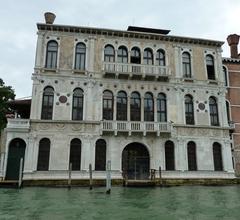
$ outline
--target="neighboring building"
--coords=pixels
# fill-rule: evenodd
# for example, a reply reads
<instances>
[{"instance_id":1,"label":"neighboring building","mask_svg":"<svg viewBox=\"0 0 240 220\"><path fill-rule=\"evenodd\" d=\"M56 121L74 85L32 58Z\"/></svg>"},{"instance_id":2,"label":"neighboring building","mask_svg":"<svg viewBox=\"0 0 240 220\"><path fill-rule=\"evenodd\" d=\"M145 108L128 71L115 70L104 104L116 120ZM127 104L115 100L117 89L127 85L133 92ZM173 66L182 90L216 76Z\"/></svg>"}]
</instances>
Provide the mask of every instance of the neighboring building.
<instances>
[{"instance_id":1,"label":"neighboring building","mask_svg":"<svg viewBox=\"0 0 240 220\"><path fill-rule=\"evenodd\" d=\"M240 57L238 51L239 35L234 34L228 36L227 40L230 47L231 58L223 58L223 70L225 77L225 85L227 89L226 99L226 106L228 110L228 120L234 125L233 130L231 133L232 140L232 146L235 168L236 175L239 176L240 174Z\"/></svg>"},{"instance_id":2,"label":"neighboring building","mask_svg":"<svg viewBox=\"0 0 240 220\"><path fill-rule=\"evenodd\" d=\"M223 42L185 37L174 36L168 35L169 31L149 28L129 27L127 31L62 25L54 25L50 20L45 24L37 24L38 34L35 68L32 76L33 84L30 119L9 119L6 131L5 163L2 167L2 174L5 179L16 179L18 175L20 157L24 157L24 179L67 179L70 162L73 170L72 179L83 179L88 177L89 164L92 164L94 178L105 178L106 161L111 160L112 179L122 179L122 175L126 175L130 178L144 179L149 177L149 170L163 168L163 178L233 178L234 174L232 162L231 145L229 134L230 129L226 112L224 79L222 68L221 46Z\"/></svg>"}]
</instances>

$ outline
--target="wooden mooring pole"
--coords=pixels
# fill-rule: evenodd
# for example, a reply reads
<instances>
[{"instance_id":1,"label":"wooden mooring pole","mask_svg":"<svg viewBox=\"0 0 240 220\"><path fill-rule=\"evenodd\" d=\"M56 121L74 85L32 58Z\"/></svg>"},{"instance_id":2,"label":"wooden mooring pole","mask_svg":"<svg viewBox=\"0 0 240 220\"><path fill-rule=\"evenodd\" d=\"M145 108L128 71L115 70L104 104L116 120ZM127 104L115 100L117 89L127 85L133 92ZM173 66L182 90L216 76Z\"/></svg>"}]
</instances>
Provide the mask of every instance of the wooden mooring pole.
<instances>
[{"instance_id":1,"label":"wooden mooring pole","mask_svg":"<svg viewBox=\"0 0 240 220\"><path fill-rule=\"evenodd\" d=\"M162 186L162 173L161 166L159 166L159 176L160 182L160 186Z\"/></svg>"},{"instance_id":2,"label":"wooden mooring pole","mask_svg":"<svg viewBox=\"0 0 240 220\"><path fill-rule=\"evenodd\" d=\"M68 187L70 190L71 186L71 180L72 176L71 178L72 170L72 163L69 164L69 168L68 175L69 173L68 180Z\"/></svg>"},{"instance_id":3,"label":"wooden mooring pole","mask_svg":"<svg viewBox=\"0 0 240 220\"><path fill-rule=\"evenodd\" d=\"M93 165L89 164L89 189L92 190L93 189L93 185L92 172L92 166Z\"/></svg>"},{"instance_id":4,"label":"wooden mooring pole","mask_svg":"<svg viewBox=\"0 0 240 220\"><path fill-rule=\"evenodd\" d=\"M20 161L19 175L18 186L18 188L21 188L22 184L23 170L23 158L21 158Z\"/></svg>"},{"instance_id":5,"label":"wooden mooring pole","mask_svg":"<svg viewBox=\"0 0 240 220\"><path fill-rule=\"evenodd\" d=\"M107 162L107 167L106 182L106 193L109 194L111 193L111 162L109 159Z\"/></svg>"}]
</instances>

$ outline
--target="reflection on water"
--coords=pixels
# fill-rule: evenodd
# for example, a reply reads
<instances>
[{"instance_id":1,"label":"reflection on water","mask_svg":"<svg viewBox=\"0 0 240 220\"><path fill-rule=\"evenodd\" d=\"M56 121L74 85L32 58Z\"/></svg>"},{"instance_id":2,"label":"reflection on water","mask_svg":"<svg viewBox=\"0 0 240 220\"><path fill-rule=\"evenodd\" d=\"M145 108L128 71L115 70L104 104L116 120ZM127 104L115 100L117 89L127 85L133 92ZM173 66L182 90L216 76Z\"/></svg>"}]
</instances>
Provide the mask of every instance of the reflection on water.
<instances>
[{"instance_id":1,"label":"reflection on water","mask_svg":"<svg viewBox=\"0 0 240 220\"><path fill-rule=\"evenodd\" d=\"M0 219L45 219L49 220L60 219L101 220L99 219L110 220L122 220L126 219L131 220L152 219L175 220L188 219L205 220L225 219L227 220L240 219L240 186L216 187L187 186L187 187L153 188L131 188L113 187L110 195L105 194L105 188L96 188L91 191L86 188L73 188L70 190L63 188L24 188L20 190L10 189L0 189Z\"/></svg>"}]
</instances>

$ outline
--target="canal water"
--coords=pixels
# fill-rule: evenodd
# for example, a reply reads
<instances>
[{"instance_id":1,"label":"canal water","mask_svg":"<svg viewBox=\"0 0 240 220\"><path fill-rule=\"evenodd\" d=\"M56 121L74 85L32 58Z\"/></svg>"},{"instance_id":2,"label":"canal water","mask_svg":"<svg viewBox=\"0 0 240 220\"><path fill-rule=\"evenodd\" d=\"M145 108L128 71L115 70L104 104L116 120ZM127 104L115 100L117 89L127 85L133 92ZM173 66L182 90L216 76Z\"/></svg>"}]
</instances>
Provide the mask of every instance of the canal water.
<instances>
[{"instance_id":1,"label":"canal water","mask_svg":"<svg viewBox=\"0 0 240 220\"><path fill-rule=\"evenodd\" d=\"M183 186L181 187L157 188L133 188L113 187L110 195L105 194L105 188L95 188L91 191L87 188L73 188L69 190L65 188L24 188L20 190L14 189L0 189L0 219L36 219L59 220L63 219L96 220L173 220L186 220L190 219L199 220L226 220L240 220L240 186L213 187L199 186Z\"/></svg>"}]
</instances>

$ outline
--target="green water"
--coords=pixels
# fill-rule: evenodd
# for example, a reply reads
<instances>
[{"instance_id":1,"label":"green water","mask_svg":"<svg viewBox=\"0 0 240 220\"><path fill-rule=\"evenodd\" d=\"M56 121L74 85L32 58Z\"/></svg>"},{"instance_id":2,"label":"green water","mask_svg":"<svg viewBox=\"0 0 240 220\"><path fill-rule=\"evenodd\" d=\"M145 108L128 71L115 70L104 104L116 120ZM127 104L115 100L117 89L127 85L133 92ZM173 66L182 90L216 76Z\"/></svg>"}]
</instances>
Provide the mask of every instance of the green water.
<instances>
[{"instance_id":1,"label":"green water","mask_svg":"<svg viewBox=\"0 0 240 220\"><path fill-rule=\"evenodd\" d=\"M157 219L168 220L181 220L186 219L203 220L207 219L212 220L218 219L225 220L240 219L240 186L214 187L188 186L186 187L154 188L133 188L113 187L110 195L105 194L105 188L96 188L91 191L86 188L73 188L70 190L63 188L24 188L20 190L12 189L0 189L0 219L42 219L53 220L70 219L93 220L111 220L122 220L126 219L131 220L139 220L144 219L152 220Z\"/></svg>"}]
</instances>

